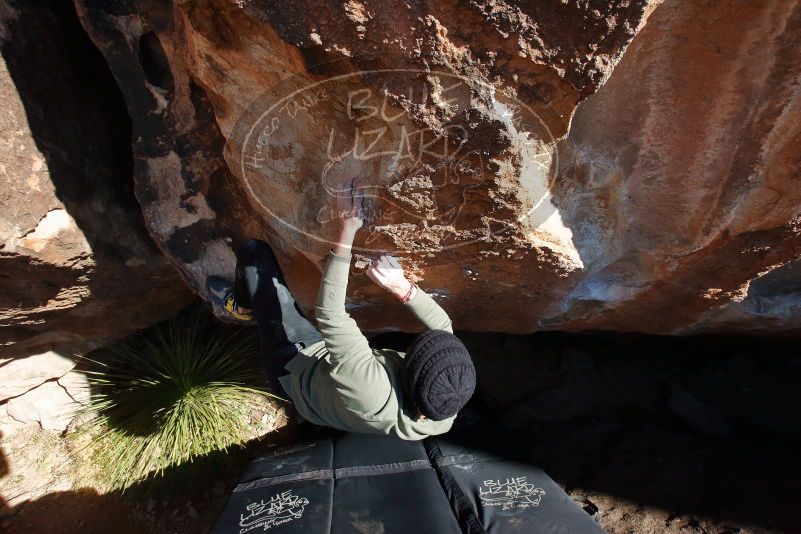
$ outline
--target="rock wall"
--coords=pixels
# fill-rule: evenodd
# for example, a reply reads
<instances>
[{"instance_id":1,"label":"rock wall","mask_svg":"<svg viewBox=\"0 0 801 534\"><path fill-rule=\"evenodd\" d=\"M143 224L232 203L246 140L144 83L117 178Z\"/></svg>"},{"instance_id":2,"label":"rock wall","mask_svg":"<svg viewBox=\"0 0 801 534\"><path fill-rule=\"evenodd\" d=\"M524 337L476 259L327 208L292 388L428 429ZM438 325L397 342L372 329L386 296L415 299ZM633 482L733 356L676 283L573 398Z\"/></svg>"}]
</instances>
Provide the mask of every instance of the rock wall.
<instances>
[{"instance_id":1,"label":"rock wall","mask_svg":"<svg viewBox=\"0 0 801 534\"><path fill-rule=\"evenodd\" d=\"M173 314L193 298L148 235L133 193L130 129L125 108L101 55L87 38L70 4L26 1L0 3L0 93L4 111L0 115L0 357L21 356L54 349L67 353L84 350L152 324Z\"/></svg>"},{"instance_id":2,"label":"rock wall","mask_svg":"<svg viewBox=\"0 0 801 534\"><path fill-rule=\"evenodd\" d=\"M320 264L337 229L332 212L339 182L359 175L359 186L369 197L370 220L357 245L364 258L386 250L402 257L406 266L441 300L459 328L526 331L541 327L541 319L559 314L583 264L551 199L547 184L557 141L565 135L577 104L602 85L657 2L554 2L531 4L508 2L223 2L168 4L128 1L113 4L77 2L79 14L94 42L103 51L125 95L133 121L137 192L149 229L195 291L202 293L206 275L232 273L234 246L249 235L265 238L274 245L301 306L310 310L319 281ZM349 307L366 329L418 328L363 276L354 276Z\"/></svg>"},{"instance_id":3,"label":"rock wall","mask_svg":"<svg viewBox=\"0 0 801 534\"><path fill-rule=\"evenodd\" d=\"M799 56L792 50L801 33L801 6L795 1L732 5L707 1L536 2L465 0L405 2L315 1L102 2L75 0L81 23L110 66L131 115L136 193L149 232L192 290L202 295L208 274L231 275L236 244L251 236L271 241L301 307L311 311L325 254L336 231L334 207L341 183L356 175L370 217L357 242L358 264L382 252L394 253L447 310L459 329L507 331L608 329L672 334L750 329L775 332L799 330L798 260L801 256L799 170ZM355 269L352 278L348 309L367 330L414 329L416 324Z\"/></svg>"},{"instance_id":4,"label":"rock wall","mask_svg":"<svg viewBox=\"0 0 801 534\"><path fill-rule=\"evenodd\" d=\"M592 328L672 333L715 331L797 331L801 325L801 219L801 56L797 53L801 31L800 2L739 2L666 2L657 9L616 68L608 83L579 107L566 140L559 144L559 169L551 186L557 205L570 229L585 266L558 322Z\"/></svg>"}]
</instances>

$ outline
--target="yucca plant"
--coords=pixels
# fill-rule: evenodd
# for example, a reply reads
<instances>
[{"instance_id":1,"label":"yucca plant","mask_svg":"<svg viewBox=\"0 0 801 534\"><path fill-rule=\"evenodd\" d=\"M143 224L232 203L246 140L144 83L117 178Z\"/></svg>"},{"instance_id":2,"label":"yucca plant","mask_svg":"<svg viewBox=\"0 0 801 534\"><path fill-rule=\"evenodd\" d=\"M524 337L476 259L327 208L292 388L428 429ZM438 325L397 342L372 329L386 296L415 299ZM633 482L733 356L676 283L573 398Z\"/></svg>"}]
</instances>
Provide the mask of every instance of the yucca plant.
<instances>
[{"instance_id":1,"label":"yucca plant","mask_svg":"<svg viewBox=\"0 0 801 534\"><path fill-rule=\"evenodd\" d=\"M250 420L251 410L269 402L269 394L262 385L264 381L256 370L255 361L256 340L252 331L224 325L197 311L191 311L139 335L111 346L104 361L92 359L87 372L92 392L88 409L94 417L86 428L93 435L90 454L101 482L113 489L124 489L138 481L157 477L169 470L245 442L254 435Z\"/></svg>"}]
</instances>

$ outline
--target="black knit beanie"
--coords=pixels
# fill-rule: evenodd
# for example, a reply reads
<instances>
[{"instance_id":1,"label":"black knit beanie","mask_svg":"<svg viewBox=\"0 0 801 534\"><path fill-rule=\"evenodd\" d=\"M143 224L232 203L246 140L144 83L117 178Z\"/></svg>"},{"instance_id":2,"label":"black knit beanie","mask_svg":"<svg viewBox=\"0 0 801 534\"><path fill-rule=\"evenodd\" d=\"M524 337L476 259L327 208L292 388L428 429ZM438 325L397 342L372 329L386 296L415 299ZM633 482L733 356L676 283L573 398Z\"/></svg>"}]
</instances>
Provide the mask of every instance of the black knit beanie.
<instances>
[{"instance_id":1,"label":"black knit beanie","mask_svg":"<svg viewBox=\"0 0 801 534\"><path fill-rule=\"evenodd\" d=\"M440 330L429 330L416 337L406 355L404 368L406 395L410 402L410 408L433 420L442 420L454 415L464 406L473 394L476 384L476 373L470 356L464 344L453 334Z\"/></svg>"}]
</instances>

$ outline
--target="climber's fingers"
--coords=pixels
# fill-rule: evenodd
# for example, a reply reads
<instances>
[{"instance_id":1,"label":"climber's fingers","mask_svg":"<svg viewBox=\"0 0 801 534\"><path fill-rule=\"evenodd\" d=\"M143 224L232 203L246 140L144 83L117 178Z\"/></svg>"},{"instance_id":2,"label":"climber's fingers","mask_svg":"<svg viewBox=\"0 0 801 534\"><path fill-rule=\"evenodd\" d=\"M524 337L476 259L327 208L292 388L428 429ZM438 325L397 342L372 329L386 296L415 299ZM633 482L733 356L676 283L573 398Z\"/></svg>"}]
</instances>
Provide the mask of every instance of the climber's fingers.
<instances>
[{"instance_id":1,"label":"climber's fingers","mask_svg":"<svg viewBox=\"0 0 801 534\"><path fill-rule=\"evenodd\" d=\"M340 217L345 217L351 212L353 207L352 202L352 198L350 192L350 183L342 183L335 192L337 210Z\"/></svg>"},{"instance_id":2,"label":"climber's fingers","mask_svg":"<svg viewBox=\"0 0 801 534\"><path fill-rule=\"evenodd\" d=\"M355 208L359 206L358 198L359 194L356 181L357 179L354 177L350 179L347 195L350 201L352 206Z\"/></svg>"},{"instance_id":3,"label":"climber's fingers","mask_svg":"<svg viewBox=\"0 0 801 534\"><path fill-rule=\"evenodd\" d=\"M387 267L383 256L381 256L373 261L374 268L376 272L383 276Z\"/></svg>"},{"instance_id":4,"label":"climber's fingers","mask_svg":"<svg viewBox=\"0 0 801 534\"><path fill-rule=\"evenodd\" d=\"M386 255L386 261L387 263L391 268L403 270L401 265L396 258L390 255Z\"/></svg>"},{"instance_id":5,"label":"climber's fingers","mask_svg":"<svg viewBox=\"0 0 801 534\"><path fill-rule=\"evenodd\" d=\"M392 261L390 256L386 255L382 255L376 260L378 268L386 272L393 270L398 268Z\"/></svg>"},{"instance_id":6,"label":"climber's fingers","mask_svg":"<svg viewBox=\"0 0 801 534\"><path fill-rule=\"evenodd\" d=\"M384 289L386 286L386 279L378 269L376 263L377 260L374 260L370 265L366 271L367 276L375 283Z\"/></svg>"},{"instance_id":7,"label":"climber's fingers","mask_svg":"<svg viewBox=\"0 0 801 534\"><path fill-rule=\"evenodd\" d=\"M354 209L354 213L360 218L365 219L365 196L363 190L358 184L358 178L354 177L351 181L351 201Z\"/></svg>"},{"instance_id":8,"label":"climber's fingers","mask_svg":"<svg viewBox=\"0 0 801 534\"><path fill-rule=\"evenodd\" d=\"M363 201L363 196L357 184L357 178L354 177L342 184L338 197L338 206L344 217L357 217L363 220L364 216Z\"/></svg>"},{"instance_id":9,"label":"climber's fingers","mask_svg":"<svg viewBox=\"0 0 801 534\"><path fill-rule=\"evenodd\" d=\"M339 218L358 218L364 220L363 196L358 187L357 178L352 178L341 183L336 191L336 207Z\"/></svg>"},{"instance_id":10,"label":"climber's fingers","mask_svg":"<svg viewBox=\"0 0 801 534\"><path fill-rule=\"evenodd\" d=\"M371 268L375 274L377 278L384 282L388 281L392 274L392 268L388 265L384 256L382 256L372 261L371 264Z\"/></svg>"}]
</instances>

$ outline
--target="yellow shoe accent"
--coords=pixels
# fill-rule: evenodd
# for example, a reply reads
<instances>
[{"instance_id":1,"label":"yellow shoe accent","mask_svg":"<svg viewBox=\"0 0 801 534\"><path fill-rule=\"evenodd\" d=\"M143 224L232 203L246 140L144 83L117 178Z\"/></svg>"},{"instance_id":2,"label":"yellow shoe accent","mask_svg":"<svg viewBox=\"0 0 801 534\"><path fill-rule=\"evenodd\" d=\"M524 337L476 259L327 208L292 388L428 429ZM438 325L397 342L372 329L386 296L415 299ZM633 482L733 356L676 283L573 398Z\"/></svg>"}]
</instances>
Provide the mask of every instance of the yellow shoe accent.
<instances>
[{"instance_id":1,"label":"yellow shoe accent","mask_svg":"<svg viewBox=\"0 0 801 534\"><path fill-rule=\"evenodd\" d=\"M250 313L242 314L244 313L239 313L234 296L230 294L225 300L225 309L234 317L239 320L248 321L253 320L253 315Z\"/></svg>"}]
</instances>

